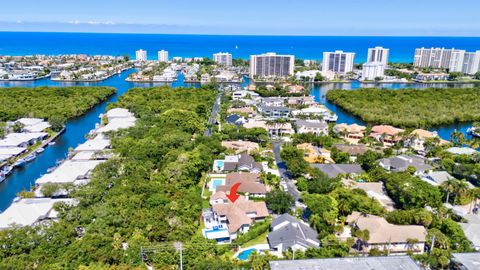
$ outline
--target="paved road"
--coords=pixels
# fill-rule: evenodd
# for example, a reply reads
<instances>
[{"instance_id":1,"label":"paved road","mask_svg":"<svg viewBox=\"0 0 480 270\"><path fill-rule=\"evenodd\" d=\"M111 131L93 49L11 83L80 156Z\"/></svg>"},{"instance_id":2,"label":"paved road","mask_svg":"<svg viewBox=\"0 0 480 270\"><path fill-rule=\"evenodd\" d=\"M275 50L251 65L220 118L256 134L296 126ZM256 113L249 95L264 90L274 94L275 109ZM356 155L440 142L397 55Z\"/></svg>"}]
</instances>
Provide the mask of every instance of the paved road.
<instances>
[{"instance_id":1,"label":"paved road","mask_svg":"<svg viewBox=\"0 0 480 270\"><path fill-rule=\"evenodd\" d=\"M287 186L288 192L290 194L294 197L297 202L298 202L301 196L299 191L298 191L294 182L292 181L294 180L290 175L287 170L287 168L284 161L281 160L280 153L282 143L278 141L274 141L272 142L273 146L273 150L275 158L276 163L281 177L285 182Z\"/></svg>"},{"instance_id":2,"label":"paved road","mask_svg":"<svg viewBox=\"0 0 480 270\"><path fill-rule=\"evenodd\" d=\"M211 126L205 130L205 136L209 137L212 135L214 126L216 122L217 115L220 107L221 99L221 93L222 92L218 91L215 102L212 109L210 119L209 117L208 124Z\"/></svg>"}]
</instances>

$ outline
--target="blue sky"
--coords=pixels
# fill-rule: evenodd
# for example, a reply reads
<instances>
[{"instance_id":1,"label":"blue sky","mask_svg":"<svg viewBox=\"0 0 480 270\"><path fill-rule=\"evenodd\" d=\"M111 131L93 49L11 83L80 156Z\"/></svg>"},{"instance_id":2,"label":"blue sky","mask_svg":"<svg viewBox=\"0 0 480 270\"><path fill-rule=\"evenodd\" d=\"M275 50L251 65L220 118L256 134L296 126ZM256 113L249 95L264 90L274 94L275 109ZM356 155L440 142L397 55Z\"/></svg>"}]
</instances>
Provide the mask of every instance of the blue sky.
<instances>
[{"instance_id":1,"label":"blue sky","mask_svg":"<svg viewBox=\"0 0 480 270\"><path fill-rule=\"evenodd\" d=\"M181 1L147 0L80 0L76 1L56 0L23 0L21 1L6 1L1 4L0 31L36 31L140 33L221 34L320 35L384 35L445 36L480 36L480 21L479 17L480 1L476 0L361 0L249 0L239 1L217 0L185 0Z\"/></svg>"}]
</instances>

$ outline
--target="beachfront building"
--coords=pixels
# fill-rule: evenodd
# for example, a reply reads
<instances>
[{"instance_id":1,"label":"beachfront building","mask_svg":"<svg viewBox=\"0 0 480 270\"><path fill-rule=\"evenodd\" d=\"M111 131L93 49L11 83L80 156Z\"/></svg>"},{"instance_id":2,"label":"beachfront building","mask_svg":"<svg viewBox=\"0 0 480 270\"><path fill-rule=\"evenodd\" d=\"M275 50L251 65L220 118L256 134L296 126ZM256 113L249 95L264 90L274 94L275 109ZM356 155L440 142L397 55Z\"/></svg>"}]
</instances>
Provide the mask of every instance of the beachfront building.
<instances>
[{"instance_id":1,"label":"beachfront building","mask_svg":"<svg viewBox=\"0 0 480 270\"><path fill-rule=\"evenodd\" d=\"M169 55L168 51L164 50L160 50L159 52L158 50L158 61L161 62L165 62L165 63L169 61Z\"/></svg>"},{"instance_id":2,"label":"beachfront building","mask_svg":"<svg viewBox=\"0 0 480 270\"><path fill-rule=\"evenodd\" d=\"M275 53L264 53L266 54L254 55L250 55L250 78L270 78L281 77L285 78L294 74L294 55L278 55Z\"/></svg>"},{"instance_id":3,"label":"beachfront building","mask_svg":"<svg viewBox=\"0 0 480 270\"><path fill-rule=\"evenodd\" d=\"M462 70L463 73L472 75L478 72L480 72L480 50L475 51L477 52L466 52L464 58Z\"/></svg>"},{"instance_id":4,"label":"beachfront building","mask_svg":"<svg viewBox=\"0 0 480 270\"><path fill-rule=\"evenodd\" d=\"M389 53L389 49L384 48L382 47L378 47L378 46L374 48L369 48L368 51L367 63L372 63L374 62L379 63L385 66L389 65L388 64Z\"/></svg>"},{"instance_id":5,"label":"beachfront building","mask_svg":"<svg viewBox=\"0 0 480 270\"><path fill-rule=\"evenodd\" d=\"M330 72L337 74L345 75L347 73L353 71L354 63L355 53L348 52L344 52L340 50L333 52L323 52L322 70L322 74L327 74Z\"/></svg>"},{"instance_id":6,"label":"beachfront building","mask_svg":"<svg viewBox=\"0 0 480 270\"><path fill-rule=\"evenodd\" d=\"M231 66L232 64L232 54L225 52L221 52L213 54L213 60L218 64L226 66Z\"/></svg>"},{"instance_id":7,"label":"beachfront building","mask_svg":"<svg viewBox=\"0 0 480 270\"><path fill-rule=\"evenodd\" d=\"M426 239L427 231L423 226L415 225L396 225L388 223L385 218L373 215L360 213L361 212L354 212L346 218L346 222L350 227L351 230L365 230L369 232L369 238L365 241L359 239L363 244L356 245L356 247L359 251L367 253L374 249L381 251L379 252L385 251L391 254L405 254L410 252L415 254L419 254L423 253Z\"/></svg>"},{"instance_id":8,"label":"beachfront building","mask_svg":"<svg viewBox=\"0 0 480 270\"><path fill-rule=\"evenodd\" d=\"M451 72L460 72L472 75L479 71L480 71L480 51L472 52L466 52L465 50L438 48L422 48L424 47L415 49L414 64L415 67L428 68L440 68L447 69Z\"/></svg>"},{"instance_id":9,"label":"beachfront building","mask_svg":"<svg viewBox=\"0 0 480 270\"><path fill-rule=\"evenodd\" d=\"M136 51L136 61L143 61L141 62L147 61L147 51L146 51L142 49Z\"/></svg>"},{"instance_id":10,"label":"beachfront building","mask_svg":"<svg viewBox=\"0 0 480 270\"><path fill-rule=\"evenodd\" d=\"M369 62L362 65L362 80L367 81L365 80L371 81L379 79L383 79L385 70L385 65L379 62Z\"/></svg>"}]
</instances>

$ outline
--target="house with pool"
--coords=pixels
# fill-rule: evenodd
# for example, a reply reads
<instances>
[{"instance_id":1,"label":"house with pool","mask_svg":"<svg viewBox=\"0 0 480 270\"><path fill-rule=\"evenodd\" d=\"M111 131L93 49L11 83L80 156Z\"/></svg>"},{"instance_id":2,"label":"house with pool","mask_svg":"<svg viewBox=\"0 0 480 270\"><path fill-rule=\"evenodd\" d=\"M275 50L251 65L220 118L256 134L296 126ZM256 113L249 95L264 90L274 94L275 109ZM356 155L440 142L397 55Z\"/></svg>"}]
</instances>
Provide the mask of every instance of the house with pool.
<instances>
[{"instance_id":1,"label":"house with pool","mask_svg":"<svg viewBox=\"0 0 480 270\"><path fill-rule=\"evenodd\" d=\"M205 238L215 240L219 243L231 243L232 240L237 238L238 234L245 233L249 230L251 225L256 222L264 221L269 215L265 202L254 202L241 195L235 202L231 202L227 197L226 192L220 191L212 195L210 199L211 207L202 211L202 216L205 227L202 231Z\"/></svg>"},{"instance_id":2,"label":"house with pool","mask_svg":"<svg viewBox=\"0 0 480 270\"><path fill-rule=\"evenodd\" d=\"M243 154L225 156L224 160L214 160L213 171L217 173L221 172L244 171L254 173L260 173L263 169L262 163L255 162L254 158L246 153L241 153Z\"/></svg>"},{"instance_id":3,"label":"house with pool","mask_svg":"<svg viewBox=\"0 0 480 270\"><path fill-rule=\"evenodd\" d=\"M226 174L225 181L224 183L220 184L212 182L212 187L214 184L216 188L214 192L218 192L222 191L226 193L229 192L233 185L240 183L237 192L243 194L247 196L260 197L265 197L267 190L264 184L261 182L260 175L256 173L242 172L235 172ZM218 180L218 179L212 181Z\"/></svg>"}]
</instances>

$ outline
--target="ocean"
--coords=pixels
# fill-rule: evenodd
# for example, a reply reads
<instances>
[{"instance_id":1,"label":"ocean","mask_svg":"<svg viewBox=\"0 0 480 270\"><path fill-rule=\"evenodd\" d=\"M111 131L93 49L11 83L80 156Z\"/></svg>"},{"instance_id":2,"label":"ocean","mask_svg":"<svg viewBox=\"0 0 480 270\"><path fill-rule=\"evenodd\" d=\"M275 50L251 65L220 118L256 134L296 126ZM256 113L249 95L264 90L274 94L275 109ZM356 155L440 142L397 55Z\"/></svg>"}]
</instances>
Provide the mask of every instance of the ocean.
<instances>
[{"instance_id":1,"label":"ocean","mask_svg":"<svg viewBox=\"0 0 480 270\"><path fill-rule=\"evenodd\" d=\"M418 47L440 47L464 49L468 51L480 50L480 37L392 37L324 36L257 36L235 35L202 35L124 34L86 33L56 33L0 32L0 55L63 54L76 54L127 55L134 57L136 50L141 49L147 50L149 59L157 59L157 51L163 49L168 50L170 57L176 56L185 57L212 57L212 54L220 51L232 53L234 58L241 58L246 59L252 54L258 54L266 52L275 52L283 54L292 54L301 59L321 60L323 51L343 50L356 53L355 63L365 62L367 55L367 49L376 46L382 46L390 49L390 62L413 62L414 49Z\"/></svg>"}]
</instances>

